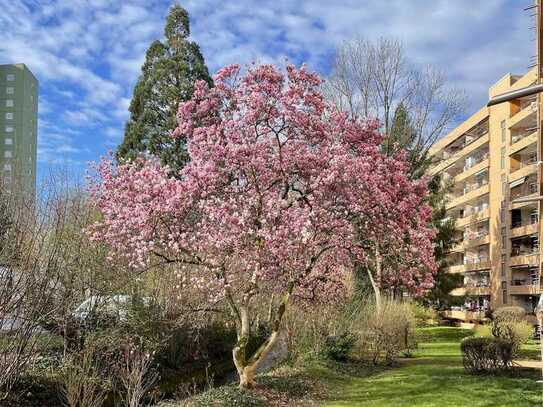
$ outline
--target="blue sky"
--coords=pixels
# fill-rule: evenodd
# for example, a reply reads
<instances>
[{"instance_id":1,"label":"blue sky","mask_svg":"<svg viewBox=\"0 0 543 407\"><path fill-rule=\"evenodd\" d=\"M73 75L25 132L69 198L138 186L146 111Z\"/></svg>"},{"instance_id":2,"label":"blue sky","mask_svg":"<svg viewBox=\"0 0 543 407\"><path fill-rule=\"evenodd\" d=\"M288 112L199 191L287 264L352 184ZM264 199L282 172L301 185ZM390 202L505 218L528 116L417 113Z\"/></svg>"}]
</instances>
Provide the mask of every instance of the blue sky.
<instances>
[{"instance_id":1,"label":"blue sky","mask_svg":"<svg viewBox=\"0 0 543 407\"><path fill-rule=\"evenodd\" d=\"M432 65L444 71L451 85L465 90L468 96L467 115L486 102L488 86L508 72L524 73L534 52L532 21L522 9L531 4L530 0L487 0L483 1L463 0L333 0L187 0L180 3L190 12L193 38L199 42L211 73L226 64L256 61L284 64L285 59L298 64L304 62L325 76L329 70L335 46L342 41L357 37L372 39L382 36L399 38L403 43L409 60L417 66ZM0 64L22 62L28 65L40 82L38 161L40 177L58 169L66 169L81 175L89 161L96 160L121 141L133 87L138 77L147 47L155 39L162 39L163 22L172 1L144 0L109 1L105 0L0 0Z\"/></svg>"}]
</instances>

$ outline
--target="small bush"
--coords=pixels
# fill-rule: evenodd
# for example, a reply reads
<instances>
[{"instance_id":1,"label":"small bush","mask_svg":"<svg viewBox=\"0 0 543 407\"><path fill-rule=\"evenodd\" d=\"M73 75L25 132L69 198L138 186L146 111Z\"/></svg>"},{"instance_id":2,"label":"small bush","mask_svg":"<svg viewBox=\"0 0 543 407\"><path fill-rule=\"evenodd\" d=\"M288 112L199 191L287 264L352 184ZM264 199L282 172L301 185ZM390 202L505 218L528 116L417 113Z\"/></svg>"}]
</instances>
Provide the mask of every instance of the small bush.
<instances>
[{"instance_id":1,"label":"small bush","mask_svg":"<svg viewBox=\"0 0 543 407\"><path fill-rule=\"evenodd\" d=\"M475 373L489 373L511 368L513 356L513 348L511 343L500 338L478 337L467 337L461 343L461 349L463 356L463 363L464 367L468 372Z\"/></svg>"},{"instance_id":2,"label":"small bush","mask_svg":"<svg viewBox=\"0 0 543 407\"><path fill-rule=\"evenodd\" d=\"M101 374L100 369L95 360L96 353L93 349L87 348L79 354L73 355L65 361L61 374L62 382L62 393L64 397L64 405L68 407L101 407L105 401L109 388L107 382Z\"/></svg>"},{"instance_id":3,"label":"small bush","mask_svg":"<svg viewBox=\"0 0 543 407\"><path fill-rule=\"evenodd\" d=\"M533 328L525 319L525 311L520 307L503 307L494 311L492 316L491 331L492 336L506 341L512 344L513 352L516 356L520 350L521 346L529 340L533 333Z\"/></svg>"},{"instance_id":4,"label":"small bush","mask_svg":"<svg viewBox=\"0 0 543 407\"><path fill-rule=\"evenodd\" d=\"M194 397L189 401L184 404L187 407L264 407L266 404L264 399L253 392L246 390L239 389L239 387L230 385L232 386L224 386L210 389L199 395Z\"/></svg>"},{"instance_id":5,"label":"small bush","mask_svg":"<svg viewBox=\"0 0 543 407\"><path fill-rule=\"evenodd\" d=\"M341 334L336 336L330 336L326 338L321 354L324 359L332 360L341 362L346 361L349 357L355 345L358 338L353 334L349 332L345 332Z\"/></svg>"},{"instance_id":6,"label":"small bush","mask_svg":"<svg viewBox=\"0 0 543 407\"><path fill-rule=\"evenodd\" d=\"M355 306L351 307L332 305L321 305L317 308L306 307L299 304L293 304L290 312L286 314L284 322L289 360L292 362L299 362L321 358L328 353L323 350L330 347L331 338L336 338L347 332L354 332L352 328L354 321L359 320L359 308Z\"/></svg>"},{"instance_id":7,"label":"small bush","mask_svg":"<svg viewBox=\"0 0 543 407\"><path fill-rule=\"evenodd\" d=\"M511 306L507 307L502 307L495 310L492 315L494 320L504 321L509 322L516 322L520 321L524 319L526 313L524 309L520 307L516 306Z\"/></svg>"},{"instance_id":8,"label":"small bush","mask_svg":"<svg viewBox=\"0 0 543 407\"><path fill-rule=\"evenodd\" d=\"M417 303L413 303L411 307L415 321L417 327L426 327L433 326L437 325L438 315L437 311L431 308L422 305Z\"/></svg>"},{"instance_id":9,"label":"small bush","mask_svg":"<svg viewBox=\"0 0 543 407\"><path fill-rule=\"evenodd\" d=\"M382 362L388 364L392 364L401 354L410 355L412 351L416 346L415 332L416 326L414 315L410 304L391 300L384 301L379 312L374 305L367 305L361 315L363 316L357 328L360 336L359 347L360 354L362 358L368 358L375 364Z\"/></svg>"}]
</instances>

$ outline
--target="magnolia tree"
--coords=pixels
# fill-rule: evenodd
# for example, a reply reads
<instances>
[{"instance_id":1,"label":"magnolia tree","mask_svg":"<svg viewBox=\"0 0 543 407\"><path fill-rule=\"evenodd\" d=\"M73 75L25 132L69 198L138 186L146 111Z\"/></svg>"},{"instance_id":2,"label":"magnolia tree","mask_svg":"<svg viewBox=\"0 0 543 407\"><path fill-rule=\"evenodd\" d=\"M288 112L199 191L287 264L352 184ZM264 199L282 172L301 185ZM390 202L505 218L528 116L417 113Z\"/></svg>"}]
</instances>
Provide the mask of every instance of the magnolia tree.
<instances>
[{"instance_id":1,"label":"magnolia tree","mask_svg":"<svg viewBox=\"0 0 543 407\"><path fill-rule=\"evenodd\" d=\"M269 65L250 67L244 75L237 66L226 67L217 73L213 89L201 81L196 83L193 98L179 106L177 128L171 136L185 139L191 161L176 173L155 160L142 158L129 164L117 165L105 159L97 167L98 177L92 184L91 193L103 214L103 220L92 228L93 238L109 243L112 256L123 256L136 268L145 269L156 262L179 263L180 284L203 289L210 303L224 302L228 307L237 327L237 341L233 350L233 359L239 375L241 388L253 388L256 368L277 342L284 314L292 297L300 297L306 300L337 299L345 292L345 277L354 262L373 261L375 249L380 251L381 266L375 284L400 283L417 294L430 286L435 268L431 255L432 230L427 228L429 210L421 201L426 189L423 181L409 181L404 156L384 157L378 148L382 139L376 122L354 120L328 106L320 92L321 81L315 74L289 66L284 73ZM247 345L250 338L255 305L265 298L276 298L269 337L255 353L248 354ZM396 261L394 270L389 265L393 257Z\"/></svg>"}]
</instances>

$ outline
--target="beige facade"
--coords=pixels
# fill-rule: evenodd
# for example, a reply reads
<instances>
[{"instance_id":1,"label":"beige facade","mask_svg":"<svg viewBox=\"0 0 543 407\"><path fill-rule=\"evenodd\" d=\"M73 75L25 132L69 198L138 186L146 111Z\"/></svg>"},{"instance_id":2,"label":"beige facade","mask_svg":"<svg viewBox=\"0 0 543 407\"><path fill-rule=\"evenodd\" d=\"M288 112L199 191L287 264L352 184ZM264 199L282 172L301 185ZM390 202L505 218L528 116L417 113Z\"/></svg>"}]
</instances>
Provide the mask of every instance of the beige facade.
<instances>
[{"instance_id":1,"label":"beige facade","mask_svg":"<svg viewBox=\"0 0 543 407\"><path fill-rule=\"evenodd\" d=\"M448 198L447 208L449 216L456 219L457 237L458 242L449 253L449 273L461 273L464 277L464 286L451 292L464 304L446 312L450 318L471 321L482 320L486 311L506 305L519 305L532 315L540 295L539 272L539 223L538 202L530 199L538 196L538 103L536 94L479 110L433 146L431 153L436 160L430 174L442 173L444 182L452 182L452 190ZM537 75L534 69L523 76L506 75L488 90L491 97L528 86L536 82Z\"/></svg>"}]
</instances>

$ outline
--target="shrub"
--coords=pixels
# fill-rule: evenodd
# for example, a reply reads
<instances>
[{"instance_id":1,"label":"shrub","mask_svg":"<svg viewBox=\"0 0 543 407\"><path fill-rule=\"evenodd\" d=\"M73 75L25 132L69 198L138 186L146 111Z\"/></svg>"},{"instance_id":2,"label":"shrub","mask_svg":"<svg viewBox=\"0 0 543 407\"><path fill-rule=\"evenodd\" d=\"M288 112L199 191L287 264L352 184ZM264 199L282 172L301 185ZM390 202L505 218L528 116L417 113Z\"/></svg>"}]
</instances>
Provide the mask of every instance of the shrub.
<instances>
[{"instance_id":1,"label":"shrub","mask_svg":"<svg viewBox=\"0 0 543 407\"><path fill-rule=\"evenodd\" d=\"M499 338L511 343L514 355L518 354L522 345L528 341L533 333L533 328L525 319L525 311L520 307L504 307L494 311L491 326L491 333L495 338Z\"/></svg>"},{"instance_id":2,"label":"shrub","mask_svg":"<svg viewBox=\"0 0 543 407\"><path fill-rule=\"evenodd\" d=\"M334 336L328 336L325 341L321 354L323 358L330 360L339 361L346 361L349 357L355 345L358 338L353 334L349 332L345 332L341 334Z\"/></svg>"},{"instance_id":3,"label":"shrub","mask_svg":"<svg viewBox=\"0 0 543 407\"><path fill-rule=\"evenodd\" d=\"M416 324L417 327L424 327L433 326L437 324L438 319L438 315L437 311L429 307L427 307L417 303L413 303L411 307Z\"/></svg>"},{"instance_id":4,"label":"shrub","mask_svg":"<svg viewBox=\"0 0 543 407\"><path fill-rule=\"evenodd\" d=\"M409 355L416 346L415 331L416 327L415 318L410 303L385 300L379 312L374 305L370 305L366 306L361 314L362 318L357 328L360 336L359 347L362 358L369 358L373 363L384 362L389 365L394 362L402 352Z\"/></svg>"},{"instance_id":5,"label":"shrub","mask_svg":"<svg viewBox=\"0 0 543 407\"><path fill-rule=\"evenodd\" d=\"M62 393L64 397L64 404L68 407L101 407L105 401L108 391L107 381L103 376L100 369L95 360L96 353L94 349L87 348L79 354L67 358L61 372L62 384Z\"/></svg>"},{"instance_id":6,"label":"shrub","mask_svg":"<svg viewBox=\"0 0 543 407\"><path fill-rule=\"evenodd\" d=\"M334 305L329 305L321 304L318 308L312 307L305 307L299 304L294 304L286 315L284 321L288 351L288 355L291 362L298 362L309 359L321 358L328 354L324 349L329 348L334 339L347 332L354 332L352 328L354 321L359 318L359 309L356 307L345 307Z\"/></svg>"},{"instance_id":7,"label":"shrub","mask_svg":"<svg viewBox=\"0 0 543 407\"><path fill-rule=\"evenodd\" d=\"M184 404L184 406L191 407L264 407L266 404L264 399L253 392L245 390L239 389L239 387L230 385L232 386L223 386L210 389L199 395L194 397L189 401Z\"/></svg>"},{"instance_id":8,"label":"shrub","mask_svg":"<svg viewBox=\"0 0 543 407\"><path fill-rule=\"evenodd\" d=\"M516 322L520 321L524 319L526 313L524 309L520 307L516 306L511 306L507 307L502 307L494 311L492 315L494 320L497 320L507 322Z\"/></svg>"},{"instance_id":9,"label":"shrub","mask_svg":"<svg viewBox=\"0 0 543 407\"><path fill-rule=\"evenodd\" d=\"M511 368L513 356L513 348L511 343L499 338L477 337L467 337L461 343L461 349L463 356L463 364L465 369L472 373L487 373Z\"/></svg>"}]
</instances>

